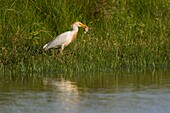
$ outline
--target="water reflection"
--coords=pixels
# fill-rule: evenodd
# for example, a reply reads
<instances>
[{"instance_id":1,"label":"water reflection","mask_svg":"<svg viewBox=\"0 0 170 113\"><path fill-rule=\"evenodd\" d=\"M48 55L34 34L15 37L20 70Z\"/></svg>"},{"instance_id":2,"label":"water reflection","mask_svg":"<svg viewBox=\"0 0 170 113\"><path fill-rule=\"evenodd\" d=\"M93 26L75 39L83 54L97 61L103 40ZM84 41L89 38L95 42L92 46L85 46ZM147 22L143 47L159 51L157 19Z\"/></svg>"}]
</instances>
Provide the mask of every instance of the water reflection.
<instances>
[{"instance_id":1,"label":"water reflection","mask_svg":"<svg viewBox=\"0 0 170 113\"><path fill-rule=\"evenodd\" d=\"M170 102L170 81L169 70L160 70L153 72L137 72L131 73L127 72L113 73L105 73L89 74L67 75L48 75L52 77L41 77L19 78L11 79L11 78L0 76L0 106L1 112L8 113L13 113L11 112L20 113L30 113L34 112L39 113L71 113L69 112L78 113L105 113L103 112L112 113L114 112L119 113L165 113L170 111Z\"/></svg>"},{"instance_id":2,"label":"water reflection","mask_svg":"<svg viewBox=\"0 0 170 113\"><path fill-rule=\"evenodd\" d=\"M58 104L57 111L70 112L75 112L76 109L78 109L78 104L80 100L79 95L78 88L75 82L72 82L68 80L66 80L63 78L44 78L43 81L44 85L51 88L52 90L51 96L57 100L55 101L61 104L59 106Z\"/></svg>"}]
</instances>

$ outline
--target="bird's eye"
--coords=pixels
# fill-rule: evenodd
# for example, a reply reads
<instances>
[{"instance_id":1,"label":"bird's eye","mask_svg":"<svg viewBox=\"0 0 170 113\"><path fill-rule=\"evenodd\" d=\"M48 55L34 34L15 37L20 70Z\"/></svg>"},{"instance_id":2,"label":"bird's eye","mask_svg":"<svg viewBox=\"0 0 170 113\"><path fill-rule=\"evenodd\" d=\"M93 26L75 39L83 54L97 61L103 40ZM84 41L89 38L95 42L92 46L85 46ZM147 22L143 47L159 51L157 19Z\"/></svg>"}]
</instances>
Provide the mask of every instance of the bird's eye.
<instances>
[{"instance_id":1,"label":"bird's eye","mask_svg":"<svg viewBox=\"0 0 170 113\"><path fill-rule=\"evenodd\" d=\"M78 24L81 25L81 23Z\"/></svg>"}]
</instances>

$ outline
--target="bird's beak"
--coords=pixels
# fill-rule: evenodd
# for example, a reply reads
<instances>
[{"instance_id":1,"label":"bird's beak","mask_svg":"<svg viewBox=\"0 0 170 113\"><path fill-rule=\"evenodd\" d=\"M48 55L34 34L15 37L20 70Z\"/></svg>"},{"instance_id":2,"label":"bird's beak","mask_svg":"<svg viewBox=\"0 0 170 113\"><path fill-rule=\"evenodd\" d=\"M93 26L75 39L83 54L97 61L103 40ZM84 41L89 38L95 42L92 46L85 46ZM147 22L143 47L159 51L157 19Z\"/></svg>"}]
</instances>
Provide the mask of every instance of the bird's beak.
<instances>
[{"instance_id":1,"label":"bird's beak","mask_svg":"<svg viewBox=\"0 0 170 113\"><path fill-rule=\"evenodd\" d=\"M89 27L84 24L81 24L80 23L81 27L85 28Z\"/></svg>"},{"instance_id":2,"label":"bird's beak","mask_svg":"<svg viewBox=\"0 0 170 113\"><path fill-rule=\"evenodd\" d=\"M81 23L80 26L84 28L85 31L83 32L86 33L89 31L89 27L86 25Z\"/></svg>"}]
</instances>

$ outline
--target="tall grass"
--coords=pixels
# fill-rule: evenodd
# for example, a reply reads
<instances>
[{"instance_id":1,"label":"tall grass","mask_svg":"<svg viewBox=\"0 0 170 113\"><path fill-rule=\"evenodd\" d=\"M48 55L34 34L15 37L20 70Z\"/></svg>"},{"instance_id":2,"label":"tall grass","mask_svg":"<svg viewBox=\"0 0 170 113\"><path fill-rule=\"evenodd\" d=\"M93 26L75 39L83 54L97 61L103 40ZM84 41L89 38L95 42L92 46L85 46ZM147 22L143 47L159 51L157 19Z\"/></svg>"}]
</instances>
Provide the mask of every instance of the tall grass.
<instances>
[{"instance_id":1,"label":"tall grass","mask_svg":"<svg viewBox=\"0 0 170 113\"><path fill-rule=\"evenodd\" d=\"M170 4L169 0L114 0L73 0L28 0L1 0L0 3L0 68L6 70L17 70L23 72L45 72L54 71L60 73L68 73L94 71L92 72L101 71L111 71L119 69L136 70L140 69L157 68L168 67L170 62ZM75 42L65 48L63 55L58 53L58 50L52 49L48 51L43 51L42 46L57 36L57 35L70 29L70 24L78 20L86 24L90 27L90 32L87 34L83 34L83 30L81 28Z\"/></svg>"}]
</instances>

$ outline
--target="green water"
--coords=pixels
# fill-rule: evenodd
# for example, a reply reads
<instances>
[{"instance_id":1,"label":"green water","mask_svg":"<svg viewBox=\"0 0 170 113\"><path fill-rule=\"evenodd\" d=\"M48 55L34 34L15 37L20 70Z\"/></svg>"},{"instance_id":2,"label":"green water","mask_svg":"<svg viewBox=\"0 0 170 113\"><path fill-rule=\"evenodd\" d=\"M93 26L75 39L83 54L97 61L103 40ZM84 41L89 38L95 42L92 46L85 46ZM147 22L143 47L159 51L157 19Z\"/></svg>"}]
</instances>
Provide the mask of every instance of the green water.
<instances>
[{"instance_id":1,"label":"green water","mask_svg":"<svg viewBox=\"0 0 170 113\"><path fill-rule=\"evenodd\" d=\"M170 98L170 70L154 70L156 71L140 72L135 72L131 73L122 71L123 72L107 73L91 73L71 75L43 74L44 76L36 74L31 77L25 76L15 77L3 75L1 72L0 81L0 108L2 113L52 113L114 113L112 112L119 113L166 113L170 112L169 104Z\"/></svg>"}]
</instances>

